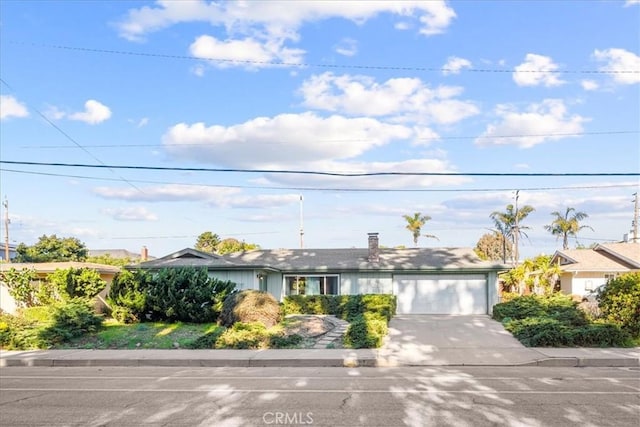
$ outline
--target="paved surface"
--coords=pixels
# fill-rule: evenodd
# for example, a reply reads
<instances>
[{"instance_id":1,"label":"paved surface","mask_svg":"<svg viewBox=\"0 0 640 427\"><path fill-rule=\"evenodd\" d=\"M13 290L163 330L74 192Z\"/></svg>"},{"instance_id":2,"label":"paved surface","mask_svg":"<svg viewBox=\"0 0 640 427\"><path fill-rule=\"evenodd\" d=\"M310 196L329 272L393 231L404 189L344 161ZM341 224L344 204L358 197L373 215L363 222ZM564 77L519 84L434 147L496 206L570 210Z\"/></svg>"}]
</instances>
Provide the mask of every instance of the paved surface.
<instances>
[{"instance_id":1,"label":"paved surface","mask_svg":"<svg viewBox=\"0 0 640 427\"><path fill-rule=\"evenodd\" d=\"M564 426L637 426L640 418L640 370L632 368L451 367L426 367L378 368L175 368L168 367L110 368L0 368L0 424L10 426L236 426L285 425L340 426L450 426L454 427L525 426L529 427Z\"/></svg>"},{"instance_id":2,"label":"paved surface","mask_svg":"<svg viewBox=\"0 0 640 427\"><path fill-rule=\"evenodd\" d=\"M58 350L32 351L0 351L0 366L155 366L212 367L345 367L444 366L558 366L562 367L585 366L640 367L640 348L623 349L575 348L525 348L498 323L487 316L425 316L396 316L390 323L389 335L382 349L360 349L250 350Z\"/></svg>"}]
</instances>

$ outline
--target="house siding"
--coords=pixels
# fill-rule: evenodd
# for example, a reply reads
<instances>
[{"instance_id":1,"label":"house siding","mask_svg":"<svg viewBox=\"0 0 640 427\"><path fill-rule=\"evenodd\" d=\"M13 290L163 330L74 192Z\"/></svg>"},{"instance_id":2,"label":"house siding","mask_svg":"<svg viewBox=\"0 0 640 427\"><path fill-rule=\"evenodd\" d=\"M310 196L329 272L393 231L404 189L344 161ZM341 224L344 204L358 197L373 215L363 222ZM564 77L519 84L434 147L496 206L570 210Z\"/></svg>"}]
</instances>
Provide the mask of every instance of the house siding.
<instances>
[{"instance_id":1,"label":"house siding","mask_svg":"<svg viewBox=\"0 0 640 427\"><path fill-rule=\"evenodd\" d=\"M579 272L575 274L570 272L566 272L561 275L561 289L563 293L578 295L583 295L588 292L588 288L593 289L608 282L604 274L617 274L614 272Z\"/></svg>"},{"instance_id":2,"label":"house siding","mask_svg":"<svg viewBox=\"0 0 640 427\"><path fill-rule=\"evenodd\" d=\"M393 282L391 273L373 272L359 272L357 273L341 273L340 276L341 280L340 291L341 295L362 294L371 294L375 293L386 294L391 294L393 290Z\"/></svg>"},{"instance_id":3,"label":"house siding","mask_svg":"<svg viewBox=\"0 0 640 427\"><path fill-rule=\"evenodd\" d=\"M259 289L257 274L259 274L253 270L245 270L241 271L210 271L208 276L224 281L229 281L233 282L237 285L235 289L239 290L254 289Z\"/></svg>"}]
</instances>

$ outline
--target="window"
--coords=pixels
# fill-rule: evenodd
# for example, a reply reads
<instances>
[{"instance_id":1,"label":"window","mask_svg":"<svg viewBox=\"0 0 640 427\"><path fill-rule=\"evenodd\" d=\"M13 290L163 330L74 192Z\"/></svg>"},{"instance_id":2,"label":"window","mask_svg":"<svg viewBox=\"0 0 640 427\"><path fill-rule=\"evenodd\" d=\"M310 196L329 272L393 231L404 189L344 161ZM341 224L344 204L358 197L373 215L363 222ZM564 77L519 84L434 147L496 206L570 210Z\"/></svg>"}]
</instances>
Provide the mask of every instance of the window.
<instances>
[{"instance_id":1,"label":"window","mask_svg":"<svg viewBox=\"0 0 640 427\"><path fill-rule=\"evenodd\" d=\"M303 276L291 275L289 276L285 276L286 294L289 295L339 295L339 275L307 275Z\"/></svg>"},{"instance_id":2,"label":"window","mask_svg":"<svg viewBox=\"0 0 640 427\"><path fill-rule=\"evenodd\" d=\"M607 273L605 274L604 275L605 281L609 282L608 281L615 278L616 276L616 274L614 273Z\"/></svg>"}]
</instances>

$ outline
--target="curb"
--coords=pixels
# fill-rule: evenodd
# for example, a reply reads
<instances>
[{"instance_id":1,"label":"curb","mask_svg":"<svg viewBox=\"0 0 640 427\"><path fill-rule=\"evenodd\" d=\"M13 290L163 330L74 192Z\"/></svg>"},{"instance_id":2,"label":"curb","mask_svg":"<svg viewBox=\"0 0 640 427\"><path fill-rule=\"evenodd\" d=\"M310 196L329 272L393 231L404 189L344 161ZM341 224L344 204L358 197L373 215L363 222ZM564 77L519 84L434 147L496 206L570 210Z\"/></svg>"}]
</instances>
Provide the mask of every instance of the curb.
<instances>
[{"instance_id":1,"label":"curb","mask_svg":"<svg viewBox=\"0 0 640 427\"><path fill-rule=\"evenodd\" d=\"M393 362L385 359L372 357L348 357L344 358L304 358L300 359L282 358L212 359L156 359L152 358L144 359L67 359L45 358L8 358L0 359L0 367L249 367L347 367L351 368L360 367L388 368L411 367L462 367L507 367L526 366L549 367L640 367L640 359L632 358L590 358L568 357L546 358L518 364L447 363L434 363L430 364Z\"/></svg>"}]
</instances>

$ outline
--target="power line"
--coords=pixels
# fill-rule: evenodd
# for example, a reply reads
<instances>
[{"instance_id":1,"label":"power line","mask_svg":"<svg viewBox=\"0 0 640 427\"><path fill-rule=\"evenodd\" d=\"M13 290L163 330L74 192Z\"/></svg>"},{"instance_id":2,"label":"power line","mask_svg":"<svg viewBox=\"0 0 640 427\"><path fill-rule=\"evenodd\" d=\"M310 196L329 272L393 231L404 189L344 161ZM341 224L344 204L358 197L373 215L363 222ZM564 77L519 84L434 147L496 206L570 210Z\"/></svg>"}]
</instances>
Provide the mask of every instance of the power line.
<instances>
[{"instance_id":1,"label":"power line","mask_svg":"<svg viewBox=\"0 0 640 427\"><path fill-rule=\"evenodd\" d=\"M30 166L68 167L81 168L112 169L146 170L165 171L200 172L235 173L252 173L273 174L306 175L341 177L362 177L385 176L466 176L489 177L621 177L640 176L640 172L601 172L555 173L521 173L507 172L503 173L493 172L329 172L285 169L281 170L267 169L216 168L143 166L135 165L115 165L45 162L14 161L6 160L0 160L0 164L8 164Z\"/></svg>"},{"instance_id":2,"label":"power line","mask_svg":"<svg viewBox=\"0 0 640 427\"><path fill-rule=\"evenodd\" d=\"M374 65L350 64L300 63L281 61L265 61L207 57L200 57L185 55L139 52L109 49L90 48L75 46L47 44L43 43L9 41L10 44L27 45L63 50L120 55L171 59L204 61L228 63L254 65L263 65L287 67L303 67L337 69L391 70L396 71L416 71L439 72L456 71L448 68L440 67L400 66ZM465 68L465 72L484 73L526 73L531 74L542 73L565 74L639 74L640 70L556 70L525 70L478 68Z\"/></svg>"},{"instance_id":3,"label":"power line","mask_svg":"<svg viewBox=\"0 0 640 427\"><path fill-rule=\"evenodd\" d=\"M42 113L38 108L32 107L35 112L46 122L76 146L82 150L92 158L103 166L107 166L99 158L94 155L84 146L79 143L61 128L54 123ZM113 170L111 170L120 180L126 183L138 191L142 192L139 188L125 178L121 176L116 174ZM0 82L4 84L10 91L15 92L15 91L4 79L0 78Z\"/></svg>"},{"instance_id":4,"label":"power line","mask_svg":"<svg viewBox=\"0 0 640 427\"><path fill-rule=\"evenodd\" d=\"M621 130L617 131L600 131L577 133L560 133L528 134L499 135L489 136L440 136L416 138L415 140L425 141L430 140L459 140L482 139L505 139L518 138L541 137L583 136L596 135L614 135L639 134L640 130ZM173 146L206 147L211 145L208 143L165 143L161 144L107 144L91 145L91 148L126 148L163 147ZM56 149L75 148L65 145L24 145L19 148L52 149ZM361 139L333 139L310 141L311 142L325 143L344 142L366 142L371 140L369 139L359 138Z\"/></svg>"}]
</instances>

